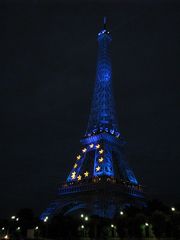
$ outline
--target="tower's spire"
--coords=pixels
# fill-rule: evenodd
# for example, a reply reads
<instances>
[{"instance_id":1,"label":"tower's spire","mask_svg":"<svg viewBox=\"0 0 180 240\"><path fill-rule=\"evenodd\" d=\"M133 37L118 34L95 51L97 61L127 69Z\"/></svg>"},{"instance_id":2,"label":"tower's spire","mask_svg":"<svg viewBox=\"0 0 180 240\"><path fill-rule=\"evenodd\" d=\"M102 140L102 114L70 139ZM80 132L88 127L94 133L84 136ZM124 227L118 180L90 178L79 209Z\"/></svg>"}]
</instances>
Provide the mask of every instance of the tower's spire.
<instances>
[{"instance_id":1,"label":"tower's spire","mask_svg":"<svg viewBox=\"0 0 180 240\"><path fill-rule=\"evenodd\" d=\"M104 30L108 30L106 29L107 25L106 27L107 22L107 18L104 16L103 22L104 24Z\"/></svg>"},{"instance_id":2,"label":"tower's spire","mask_svg":"<svg viewBox=\"0 0 180 240\"><path fill-rule=\"evenodd\" d=\"M93 98L88 126L87 130L86 135L90 135L99 132L113 132L116 136L119 135L118 124L117 122L112 89L112 71L110 53L110 44L112 39L109 33L106 28L107 20L105 16L103 21L104 25L103 29L98 34L98 55L97 62L96 79Z\"/></svg>"}]
</instances>

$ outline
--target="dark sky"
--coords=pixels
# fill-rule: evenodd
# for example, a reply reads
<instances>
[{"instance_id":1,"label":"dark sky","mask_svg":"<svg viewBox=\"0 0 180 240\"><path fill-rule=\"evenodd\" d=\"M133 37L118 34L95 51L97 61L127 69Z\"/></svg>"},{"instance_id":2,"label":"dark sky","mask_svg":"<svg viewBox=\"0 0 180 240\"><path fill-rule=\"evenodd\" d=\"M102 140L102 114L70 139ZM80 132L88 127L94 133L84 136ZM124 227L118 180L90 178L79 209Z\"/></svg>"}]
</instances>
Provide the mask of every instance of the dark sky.
<instances>
[{"instance_id":1,"label":"dark sky","mask_svg":"<svg viewBox=\"0 0 180 240\"><path fill-rule=\"evenodd\" d=\"M119 119L120 130L127 140L127 156L130 164L141 183L146 186L146 191L153 197L158 197L172 204L180 200L179 174L180 162L180 150L179 146L180 132L179 100L180 74L180 5L173 1L134 1L86 1L86 4L76 1L76 5L71 2L53 1L45 2L34 1L25 4L9 0L0 5L1 24L0 53L0 109L1 113L0 122L1 129L0 136L0 210L1 216L7 216L14 213L18 209L24 207L33 208L38 214L54 199L60 182L65 180L74 163L75 155L81 150L79 141L86 129L95 76L97 47L96 36L102 25L102 19L105 14L108 18L110 30L113 38L112 45L113 79L114 91Z\"/></svg>"}]
</instances>

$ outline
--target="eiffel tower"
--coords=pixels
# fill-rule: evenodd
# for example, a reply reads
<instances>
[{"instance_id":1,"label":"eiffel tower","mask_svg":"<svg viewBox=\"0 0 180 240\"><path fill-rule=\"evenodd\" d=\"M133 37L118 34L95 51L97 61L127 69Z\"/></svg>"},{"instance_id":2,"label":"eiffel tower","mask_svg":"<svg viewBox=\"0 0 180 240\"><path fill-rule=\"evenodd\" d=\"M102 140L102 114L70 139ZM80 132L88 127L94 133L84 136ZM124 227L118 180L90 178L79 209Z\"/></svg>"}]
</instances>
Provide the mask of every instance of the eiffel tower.
<instances>
[{"instance_id":1,"label":"eiffel tower","mask_svg":"<svg viewBox=\"0 0 180 240\"><path fill-rule=\"evenodd\" d=\"M98 51L96 77L95 85L91 109L87 130L81 142L82 147L79 153L76 157L73 167L69 174L65 183L59 188L57 198L46 210L40 217L42 220L59 213L66 215L74 215L84 211L90 215L97 215L103 217L111 218L117 214L123 208L130 205L141 206L145 206L145 202L142 187L139 183L125 158L124 149L125 142L119 130L116 114L112 88L112 70L110 54L110 47L112 38L106 26L106 18L104 18L104 23L103 30L98 33Z\"/></svg>"}]
</instances>

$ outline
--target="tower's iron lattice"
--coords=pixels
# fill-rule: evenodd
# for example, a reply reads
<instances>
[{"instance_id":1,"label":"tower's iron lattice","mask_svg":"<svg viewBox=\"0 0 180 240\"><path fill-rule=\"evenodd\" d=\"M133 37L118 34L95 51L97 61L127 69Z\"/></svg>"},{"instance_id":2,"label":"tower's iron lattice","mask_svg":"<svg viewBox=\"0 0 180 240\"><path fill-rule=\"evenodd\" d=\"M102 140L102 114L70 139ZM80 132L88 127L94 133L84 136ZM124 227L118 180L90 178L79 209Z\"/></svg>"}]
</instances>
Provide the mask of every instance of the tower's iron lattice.
<instances>
[{"instance_id":1,"label":"tower's iron lattice","mask_svg":"<svg viewBox=\"0 0 180 240\"><path fill-rule=\"evenodd\" d=\"M107 217L112 217L121 209L127 205L136 205L141 206L145 204L142 188L139 184L133 172L125 159L124 150L124 145L125 143L120 133L116 115L114 100L112 89L112 70L110 54L110 46L112 39L110 34L106 27L106 22L104 21L104 29L98 33L98 55L97 62L96 79L90 115L87 130L83 139L81 140L82 148L80 152L76 157L74 165L67 178L66 183L61 186L58 192L58 198L41 216L41 220L51 215L57 214L60 212L65 215L70 214L76 214L80 209L85 211L92 215L97 215Z\"/></svg>"}]
</instances>

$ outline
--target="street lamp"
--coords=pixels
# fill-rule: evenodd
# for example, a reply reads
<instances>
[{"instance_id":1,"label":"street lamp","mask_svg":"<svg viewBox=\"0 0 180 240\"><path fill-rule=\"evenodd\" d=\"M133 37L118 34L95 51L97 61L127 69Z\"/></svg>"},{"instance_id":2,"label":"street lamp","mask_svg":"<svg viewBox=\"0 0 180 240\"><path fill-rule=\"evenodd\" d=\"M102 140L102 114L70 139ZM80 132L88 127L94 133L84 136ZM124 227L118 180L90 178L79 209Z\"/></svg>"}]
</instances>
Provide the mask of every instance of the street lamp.
<instances>
[{"instance_id":1,"label":"street lamp","mask_svg":"<svg viewBox=\"0 0 180 240\"><path fill-rule=\"evenodd\" d=\"M0 229L3 231L6 229L3 227Z\"/></svg>"},{"instance_id":2,"label":"street lamp","mask_svg":"<svg viewBox=\"0 0 180 240\"><path fill-rule=\"evenodd\" d=\"M35 230L38 230L40 228L37 226L36 225Z\"/></svg>"},{"instance_id":3,"label":"street lamp","mask_svg":"<svg viewBox=\"0 0 180 240\"><path fill-rule=\"evenodd\" d=\"M13 215L14 216L11 216L12 221L13 220L17 217Z\"/></svg>"},{"instance_id":4,"label":"street lamp","mask_svg":"<svg viewBox=\"0 0 180 240\"><path fill-rule=\"evenodd\" d=\"M87 220L89 219L87 215L85 218L85 221L89 221Z\"/></svg>"},{"instance_id":5,"label":"street lamp","mask_svg":"<svg viewBox=\"0 0 180 240\"><path fill-rule=\"evenodd\" d=\"M83 218L84 218L84 214L81 214L80 217Z\"/></svg>"},{"instance_id":6,"label":"street lamp","mask_svg":"<svg viewBox=\"0 0 180 240\"><path fill-rule=\"evenodd\" d=\"M120 211L120 215L123 215L125 213L122 211Z\"/></svg>"},{"instance_id":7,"label":"street lamp","mask_svg":"<svg viewBox=\"0 0 180 240\"><path fill-rule=\"evenodd\" d=\"M85 236L85 227L86 226L82 225L79 227L81 228L83 237Z\"/></svg>"},{"instance_id":8,"label":"street lamp","mask_svg":"<svg viewBox=\"0 0 180 240\"><path fill-rule=\"evenodd\" d=\"M115 225L111 224L111 228L114 228L114 226Z\"/></svg>"},{"instance_id":9,"label":"street lamp","mask_svg":"<svg viewBox=\"0 0 180 240\"><path fill-rule=\"evenodd\" d=\"M17 227L17 231L21 230L20 229L20 227Z\"/></svg>"},{"instance_id":10,"label":"street lamp","mask_svg":"<svg viewBox=\"0 0 180 240\"><path fill-rule=\"evenodd\" d=\"M145 226L149 226L149 222L148 224L146 221Z\"/></svg>"}]
</instances>

